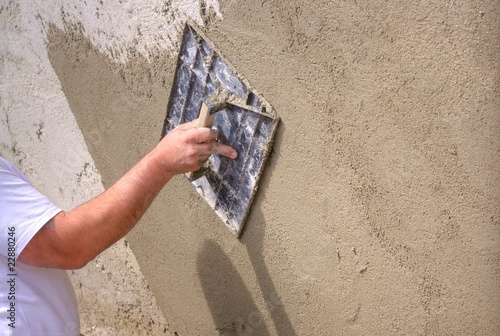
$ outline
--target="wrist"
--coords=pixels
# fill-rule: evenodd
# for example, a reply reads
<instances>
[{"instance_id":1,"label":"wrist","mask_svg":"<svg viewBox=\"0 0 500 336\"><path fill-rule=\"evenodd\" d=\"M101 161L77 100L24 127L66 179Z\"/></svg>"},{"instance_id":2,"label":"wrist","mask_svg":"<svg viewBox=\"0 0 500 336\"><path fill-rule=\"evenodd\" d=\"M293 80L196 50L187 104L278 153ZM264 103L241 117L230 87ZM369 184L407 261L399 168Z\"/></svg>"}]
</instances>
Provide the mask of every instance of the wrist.
<instances>
[{"instance_id":1,"label":"wrist","mask_svg":"<svg viewBox=\"0 0 500 336\"><path fill-rule=\"evenodd\" d=\"M168 163L168 159L164 156L162 152L155 147L144 159L148 160L148 165L151 165L151 169L154 170L153 174L158 177L161 177L165 179L165 183L172 178L176 174L167 168L169 167Z\"/></svg>"}]
</instances>

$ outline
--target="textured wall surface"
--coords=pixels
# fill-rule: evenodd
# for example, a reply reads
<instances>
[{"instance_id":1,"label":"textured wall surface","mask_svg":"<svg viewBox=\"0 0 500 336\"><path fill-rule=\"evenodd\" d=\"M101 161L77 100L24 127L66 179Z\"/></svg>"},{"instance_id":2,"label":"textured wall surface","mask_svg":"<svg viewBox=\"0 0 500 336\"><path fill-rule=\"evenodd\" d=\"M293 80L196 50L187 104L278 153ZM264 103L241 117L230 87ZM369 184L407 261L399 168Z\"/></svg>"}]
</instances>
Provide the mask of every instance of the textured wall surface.
<instances>
[{"instance_id":1,"label":"textured wall surface","mask_svg":"<svg viewBox=\"0 0 500 336\"><path fill-rule=\"evenodd\" d=\"M148 59L151 52L175 53L178 34L185 19L189 18L201 24L204 11L214 16L220 15L217 2L211 1L121 1L100 1L96 0L78 1L55 0L45 1L38 0L18 1L0 1L0 155L19 166L33 184L65 210L69 210L104 191L101 177L88 150L85 140L97 146L107 140L100 132L119 128L107 113L140 101L130 100L126 92L102 110L98 121L84 139L70 107L68 98L49 58L49 52L67 51L67 47L50 49L49 39L56 31L67 36L79 36L85 41L75 53L63 55L75 62L91 53L101 55L115 67L124 67L135 54ZM82 331L87 335L159 335L170 334L168 324L160 310L133 254L126 240L122 240L81 270L70 272L77 294L81 313ZM111 83L94 83L96 90ZM160 137L155 133L154 142Z\"/></svg>"},{"instance_id":2,"label":"textured wall surface","mask_svg":"<svg viewBox=\"0 0 500 336\"><path fill-rule=\"evenodd\" d=\"M1 152L17 161L45 192L69 207L94 194L113 183L159 140L175 65L175 54L184 18L194 19L225 56L275 108L281 118L274 148L241 239L237 241L182 176L172 180L127 239L131 251L121 241L110 254L138 262L144 279L132 286L132 273L117 273L128 267L101 259L74 275L84 318L101 323L88 334L130 329L129 317L140 321L136 334L160 333L187 335L496 335L500 329L500 1L370 1L222 1L218 3L205 1L131 1L111 6L89 2L88 11L51 0L58 12L11 2L0 7L2 30L1 67ZM85 295L99 287L83 280L92 276L110 279L100 297ZM116 311L100 321L97 309ZM154 298L162 313L155 315ZM140 288L151 288L150 292L134 293ZM103 12L115 19L99 19Z\"/></svg>"}]
</instances>

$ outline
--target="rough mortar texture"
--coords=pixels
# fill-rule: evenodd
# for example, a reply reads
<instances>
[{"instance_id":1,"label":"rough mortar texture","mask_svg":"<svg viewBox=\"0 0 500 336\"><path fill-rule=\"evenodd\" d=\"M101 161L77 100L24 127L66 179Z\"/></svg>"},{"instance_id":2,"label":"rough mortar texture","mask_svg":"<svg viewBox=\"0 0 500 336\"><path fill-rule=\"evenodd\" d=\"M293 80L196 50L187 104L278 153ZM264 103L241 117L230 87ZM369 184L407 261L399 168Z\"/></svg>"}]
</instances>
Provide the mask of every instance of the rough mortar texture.
<instances>
[{"instance_id":1,"label":"rough mortar texture","mask_svg":"<svg viewBox=\"0 0 500 336\"><path fill-rule=\"evenodd\" d=\"M101 55L116 68L138 55L153 62L152 53L176 53L177 35L187 17L200 24L220 15L217 1L107 1L91 0L78 2L63 0L7 0L0 3L0 155L19 166L37 188L66 210L70 210L104 190L101 177L88 150L87 141L97 148L105 139L99 131L127 128L116 124L105 115L108 110L120 110L122 105L140 107L136 101L130 101L125 92L105 108L96 124L100 130L83 136L78 126L63 88L49 57L49 52L53 55L58 52L49 48L49 39L53 31L63 32L70 41L81 44L76 53L64 55L74 62L90 53ZM164 335L170 333L168 324L158 307L152 293L126 240L121 240L81 270L69 272L77 294L81 316L82 332L88 335ZM128 83L137 83L138 76L127 76ZM95 89L99 90L103 83L96 83ZM129 150L122 148L123 154Z\"/></svg>"},{"instance_id":2,"label":"rough mortar texture","mask_svg":"<svg viewBox=\"0 0 500 336\"><path fill-rule=\"evenodd\" d=\"M357 2L252 0L243 2L221 1L222 20L210 20L204 30L228 59L276 109L282 120L272 154L241 240L236 240L182 177L173 180L159 196L139 226L128 235L129 243L173 332L182 335L495 335L500 328L500 229L499 190L500 176L499 90L500 2L446 2L424 1L402 5L394 1ZM104 182L108 186L155 144L163 120L175 58L158 52L147 58L139 55L123 65L114 64L96 50L90 49L84 35L53 30L49 37L49 56ZM117 127L102 133L96 125L105 116ZM108 104L128 98L122 109L109 111ZM92 145L91 132L98 132L105 140L98 146Z\"/></svg>"}]
</instances>

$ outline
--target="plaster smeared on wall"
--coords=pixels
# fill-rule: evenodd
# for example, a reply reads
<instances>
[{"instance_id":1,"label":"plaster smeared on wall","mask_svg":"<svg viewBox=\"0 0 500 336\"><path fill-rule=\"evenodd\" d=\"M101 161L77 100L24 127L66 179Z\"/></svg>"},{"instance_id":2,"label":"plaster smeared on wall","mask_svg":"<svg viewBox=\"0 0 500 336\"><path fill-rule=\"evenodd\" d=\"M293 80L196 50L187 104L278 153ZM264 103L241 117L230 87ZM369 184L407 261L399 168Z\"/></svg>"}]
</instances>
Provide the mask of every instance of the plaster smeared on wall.
<instances>
[{"instance_id":1,"label":"plaster smeared on wall","mask_svg":"<svg viewBox=\"0 0 500 336\"><path fill-rule=\"evenodd\" d=\"M55 24L60 30L72 25L79 25L84 35L103 53L115 60L123 62L127 60L130 50L134 50L149 59L150 51L155 49L166 50L174 48L178 38L179 29L188 18L203 25L202 13L211 13L221 17L218 1L214 0L201 1L197 0L186 1L182 0L158 0L148 1L118 0L104 1L100 0L76 1L60 0L48 2L41 0L31 2L22 9L30 16L40 18L45 28L48 22Z\"/></svg>"},{"instance_id":2,"label":"plaster smeared on wall","mask_svg":"<svg viewBox=\"0 0 500 336\"><path fill-rule=\"evenodd\" d=\"M47 33L53 24L64 32L76 28L101 52L114 61L126 63L132 53L147 59L159 50L175 52L177 40L185 20L190 19L200 24L208 17L221 17L218 1L214 0L105 0L74 1L70 0L5 0L0 3L0 155L17 164L27 175L33 184L63 209L69 210L102 192L101 176L96 168L61 86L60 82L48 58L47 51ZM123 244L117 244L111 251L100 257L99 264L117 265L130 264L135 275L131 276L118 268L108 274L129 279L129 286L120 288L122 298L117 297L116 306L129 306L131 301L138 304L142 301L153 302L152 293L146 290L137 264L130 250ZM99 284L108 281L105 274L93 271L97 264L90 263L82 272L81 279L86 279L85 285L95 283L94 288L79 288L77 294L81 297L99 296ZM130 292L130 301L122 300L125 292ZM73 281L79 283L78 274L73 276ZM95 314L103 308L95 306ZM87 324L93 321L82 321Z\"/></svg>"},{"instance_id":3,"label":"plaster smeared on wall","mask_svg":"<svg viewBox=\"0 0 500 336\"><path fill-rule=\"evenodd\" d=\"M0 142L3 153L15 162L19 150L31 159L24 162L24 171L31 171L37 185L46 189L50 197L59 197L60 189L56 185L72 185L74 178L85 166L92 162L58 79L47 57L46 45L47 33L51 24L65 31L76 27L104 54L116 62L126 62L131 53L147 58L159 50L169 50L175 53L176 43L185 20L190 19L201 24L209 16L221 17L218 1L214 0L156 0L152 1L138 0L90 0L84 1L56 0L48 1L38 0L24 1L7 1L0 6L0 16L2 32L0 58L2 77L0 84L0 115L1 127ZM62 198L56 200L64 207L75 207L80 200L74 197L70 200ZM39 136L39 124L44 124L44 137ZM78 192L76 187L66 193L73 195ZM95 187L85 197L86 199L96 192ZM39 166L52 167L48 170L41 170ZM92 182L101 177L91 176ZM92 163L91 171L97 171ZM11 149L16 144L16 153Z\"/></svg>"}]
</instances>

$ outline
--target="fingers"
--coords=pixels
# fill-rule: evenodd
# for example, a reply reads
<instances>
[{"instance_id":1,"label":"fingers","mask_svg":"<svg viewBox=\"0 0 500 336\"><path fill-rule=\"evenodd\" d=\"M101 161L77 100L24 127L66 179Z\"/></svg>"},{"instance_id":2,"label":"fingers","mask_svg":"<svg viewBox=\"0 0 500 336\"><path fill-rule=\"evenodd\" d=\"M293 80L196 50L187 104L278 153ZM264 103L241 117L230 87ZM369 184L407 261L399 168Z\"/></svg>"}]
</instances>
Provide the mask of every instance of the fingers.
<instances>
[{"instance_id":1,"label":"fingers","mask_svg":"<svg viewBox=\"0 0 500 336\"><path fill-rule=\"evenodd\" d=\"M216 154L222 155L228 157L232 159L236 159L237 157L237 152L232 147L222 144L215 142L216 152Z\"/></svg>"},{"instance_id":2,"label":"fingers","mask_svg":"<svg viewBox=\"0 0 500 336\"><path fill-rule=\"evenodd\" d=\"M215 140L217 135L217 131L214 130L209 128L198 128L194 140L195 142L200 143L209 142Z\"/></svg>"},{"instance_id":3,"label":"fingers","mask_svg":"<svg viewBox=\"0 0 500 336\"><path fill-rule=\"evenodd\" d=\"M237 157L237 152L231 147L220 143L215 141L218 136L218 132L216 130L209 128L197 128L197 119L193 120L193 121L179 125L176 129L180 131L185 131L187 136L188 142L193 142L199 145L199 153L200 157L207 155L206 159L212 154L216 154L225 156L234 159Z\"/></svg>"},{"instance_id":4,"label":"fingers","mask_svg":"<svg viewBox=\"0 0 500 336\"><path fill-rule=\"evenodd\" d=\"M197 124L197 119L181 124L176 127L177 130L184 131L191 129L196 128Z\"/></svg>"},{"instance_id":5,"label":"fingers","mask_svg":"<svg viewBox=\"0 0 500 336\"><path fill-rule=\"evenodd\" d=\"M197 119L180 125L175 128L175 131L186 132L188 136L188 140L193 142L200 143L211 141L215 139L217 135L217 131L209 128L204 127L200 128L197 128Z\"/></svg>"},{"instance_id":6,"label":"fingers","mask_svg":"<svg viewBox=\"0 0 500 336\"><path fill-rule=\"evenodd\" d=\"M206 155L216 154L225 156L229 158L234 159L237 157L237 152L231 147L214 141L206 143L200 144L199 143L199 148L201 155L205 156Z\"/></svg>"}]
</instances>

